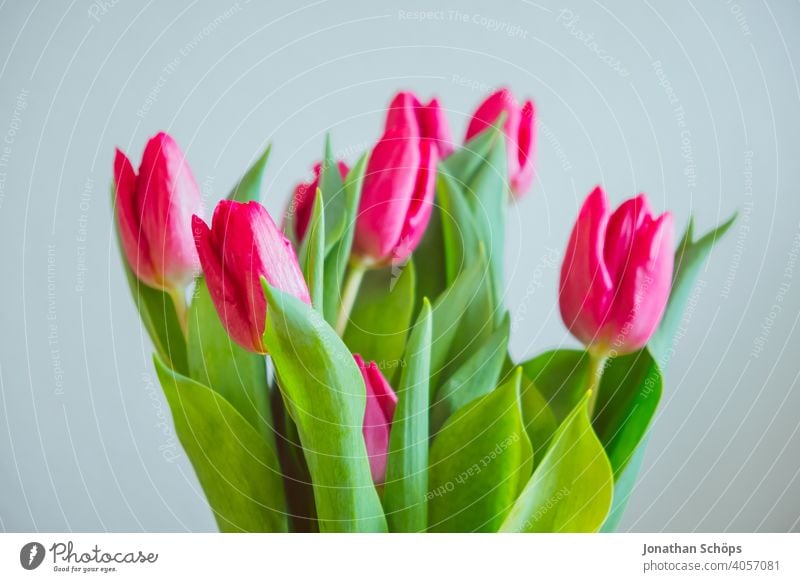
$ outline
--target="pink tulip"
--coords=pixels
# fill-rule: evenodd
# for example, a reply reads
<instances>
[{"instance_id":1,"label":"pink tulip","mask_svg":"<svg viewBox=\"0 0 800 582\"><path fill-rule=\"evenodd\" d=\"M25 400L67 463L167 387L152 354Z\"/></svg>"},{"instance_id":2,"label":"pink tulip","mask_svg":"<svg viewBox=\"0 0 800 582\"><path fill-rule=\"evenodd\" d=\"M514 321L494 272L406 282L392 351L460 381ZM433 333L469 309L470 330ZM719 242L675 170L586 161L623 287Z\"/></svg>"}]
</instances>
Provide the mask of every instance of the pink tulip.
<instances>
[{"instance_id":1,"label":"pink tulip","mask_svg":"<svg viewBox=\"0 0 800 582\"><path fill-rule=\"evenodd\" d=\"M191 215L204 213L201 196L196 182L180 148L172 137L162 132L150 139L145 147L138 175L134 171L131 162L121 150L117 149L114 162L114 175L116 194L116 215L123 251L129 265L138 278L151 287L169 291L183 288L190 282L199 268L191 227Z\"/></svg>"},{"instance_id":2,"label":"pink tulip","mask_svg":"<svg viewBox=\"0 0 800 582\"><path fill-rule=\"evenodd\" d=\"M301 183L296 186L290 206L286 213L294 211L294 230L295 238L298 243L304 238L312 212L315 195L318 188L322 165L323 164L319 163L314 166L314 177L312 181L307 183ZM346 178L349 168L344 162L340 161L338 165L339 172L342 180Z\"/></svg>"},{"instance_id":3,"label":"pink tulip","mask_svg":"<svg viewBox=\"0 0 800 582\"><path fill-rule=\"evenodd\" d=\"M242 203L222 199L215 209L210 229L200 217L193 216L193 225L198 252L209 291L221 320L229 335L242 347L253 352L265 354L267 350L262 338L265 329L267 306L260 279L262 275L273 286L300 299L310 305L310 297L291 243L278 229L266 209L255 201Z\"/></svg>"},{"instance_id":4,"label":"pink tulip","mask_svg":"<svg viewBox=\"0 0 800 582\"><path fill-rule=\"evenodd\" d=\"M383 483L385 479L390 431L397 403L397 396L374 362L367 363L357 354L353 355L361 371L366 387L366 393L367 397L363 427L363 433L368 454L373 481L378 484Z\"/></svg>"},{"instance_id":5,"label":"pink tulip","mask_svg":"<svg viewBox=\"0 0 800 582\"><path fill-rule=\"evenodd\" d=\"M447 157L454 149L451 135L447 120L437 99L431 99L428 104L422 104L418 98L411 92L399 92L392 101L389 107L386 120L386 130L403 125L412 119L416 122L418 133L422 139L432 139L435 145L440 159Z\"/></svg>"},{"instance_id":6,"label":"pink tulip","mask_svg":"<svg viewBox=\"0 0 800 582\"><path fill-rule=\"evenodd\" d=\"M562 318L572 334L598 355L622 355L638 350L646 344L661 320L669 295L673 270L673 217L668 211L656 218L652 216L646 196L642 194L626 201L611 215L605 192L598 186L586 199L574 227L566 251L560 277L560 307Z\"/></svg>"},{"instance_id":7,"label":"pink tulip","mask_svg":"<svg viewBox=\"0 0 800 582\"><path fill-rule=\"evenodd\" d=\"M512 93L507 89L500 89L485 99L475 112L467 130L465 141L468 141L494 124L502 112L507 115L503 127L506 140L509 185L514 197L521 197L530 187L534 174L535 114L533 102L528 99L520 108Z\"/></svg>"},{"instance_id":8,"label":"pink tulip","mask_svg":"<svg viewBox=\"0 0 800 582\"><path fill-rule=\"evenodd\" d=\"M396 262L403 262L409 257L419 243L430 219L433 202L438 155L433 140L420 137L418 125L410 108L397 109L396 118L373 149L367 165L355 229L353 248L354 255L370 266L383 266Z\"/></svg>"}]
</instances>

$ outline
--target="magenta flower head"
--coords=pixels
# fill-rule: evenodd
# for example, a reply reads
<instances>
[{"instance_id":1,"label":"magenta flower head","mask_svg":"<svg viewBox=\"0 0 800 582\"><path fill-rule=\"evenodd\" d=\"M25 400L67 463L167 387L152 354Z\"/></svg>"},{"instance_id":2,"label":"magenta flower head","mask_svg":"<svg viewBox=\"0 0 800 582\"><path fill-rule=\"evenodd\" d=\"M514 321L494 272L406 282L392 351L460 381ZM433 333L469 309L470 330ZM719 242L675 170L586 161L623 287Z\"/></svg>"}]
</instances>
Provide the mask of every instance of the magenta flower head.
<instances>
[{"instance_id":1,"label":"magenta flower head","mask_svg":"<svg viewBox=\"0 0 800 582\"><path fill-rule=\"evenodd\" d=\"M642 194L626 201L611 215L605 192L598 186L586 199L572 231L566 251L560 277L560 309L563 320L573 335L595 353L602 355L623 355L640 349L647 343L662 318L670 292L673 269L673 218L669 212L653 218L646 196Z\"/></svg>"},{"instance_id":2,"label":"magenta flower head","mask_svg":"<svg viewBox=\"0 0 800 582\"><path fill-rule=\"evenodd\" d=\"M409 257L419 243L430 219L433 203L438 155L434 140L420 136L418 124L410 107L398 109L392 116L394 120L372 151L367 165L355 229L353 253L363 263L372 267L384 266L396 262L403 262Z\"/></svg>"},{"instance_id":3,"label":"magenta flower head","mask_svg":"<svg viewBox=\"0 0 800 582\"><path fill-rule=\"evenodd\" d=\"M210 229L200 217L193 216L193 226L197 248L208 288L219 316L229 335L240 345L249 351L263 354L268 353L262 338L266 325L267 305L260 280L263 276L270 285L294 296L310 305L310 297L291 243L278 229L266 209L255 201L243 203L222 199L215 209Z\"/></svg>"},{"instance_id":4,"label":"magenta flower head","mask_svg":"<svg viewBox=\"0 0 800 582\"><path fill-rule=\"evenodd\" d=\"M494 124L502 112L506 114L505 122L503 128L506 140L509 186L514 197L521 197L530 188L534 175L535 113L533 102L528 100L520 107L513 95L508 89L503 88L488 96L476 110L466 132L465 141L468 141Z\"/></svg>"},{"instance_id":5,"label":"magenta flower head","mask_svg":"<svg viewBox=\"0 0 800 582\"><path fill-rule=\"evenodd\" d=\"M387 112L386 125L387 130L406 123L412 118L416 121L418 133L422 139L429 139L433 141L440 159L452 154L454 148L450 130L445 116L437 99L431 99L428 104L422 104L418 98L411 92L399 92L392 101Z\"/></svg>"},{"instance_id":6,"label":"magenta flower head","mask_svg":"<svg viewBox=\"0 0 800 582\"><path fill-rule=\"evenodd\" d=\"M312 212L315 195L318 187L322 167L322 163L318 163L313 168L314 176L312 181L298 184L295 188L292 199L287 210L287 215L292 212L294 213L294 232L295 238L298 243L304 238ZM340 161L338 165L339 172L342 180L346 178L349 168L344 162Z\"/></svg>"},{"instance_id":7,"label":"magenta flower head","mask_svg":"<svg viewBox=\"0 0 800 582\"><path fill-rule=\"evenodd\" d=\"M377 484L383 483L385 479L390 431L397 403L397 396L375 363L366 364L359 354L353 355L361 371L366 387L366 403L363 432L373 480Z\"/></svg>"},{"instance_id":8,"label":"magenta flower head","mask_svg":"<svg viewBox=\"0 0 800 582\"><path fill-rule=\"evenodd\" d=\"M200 268L192 234L191 219L193 214L203 215L202 199L196 182L180 148L173 138L162 132L150 139L145 148L137 176L130 161L122 151L117 148L114 163L114 176L116 195L116 215L123 252L130 267L139 279L149 286L167 291L181 289L189 283Z\"/></svg>"}]
</instances>

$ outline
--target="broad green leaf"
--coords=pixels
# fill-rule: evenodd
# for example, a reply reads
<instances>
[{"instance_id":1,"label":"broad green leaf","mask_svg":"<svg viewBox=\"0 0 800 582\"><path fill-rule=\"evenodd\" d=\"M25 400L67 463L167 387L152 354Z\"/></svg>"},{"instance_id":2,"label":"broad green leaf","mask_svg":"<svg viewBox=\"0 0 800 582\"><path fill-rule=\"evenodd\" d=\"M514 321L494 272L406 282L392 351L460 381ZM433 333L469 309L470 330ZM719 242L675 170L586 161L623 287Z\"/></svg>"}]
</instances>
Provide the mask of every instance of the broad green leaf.
<instances>
[{"instance_id":1,"label":"broad green leaf","mask_svg":"<svg viewBox=\"0 0 800 582\"><path fill-rule=\"evenodd\" d=\"M642 440L655 413L662 391L662 377L657 365L647 349L609 360L601 378L593 421L594 428L608 455L615 477L618 478L632 457L637 447Z\"/></svg>"},{"instance_id":2,"label":"broad green leaf","mask_svg":"<svg viewBox=\"0 0 800 582\"><path fill-rule=\"evenodd\" d=\"M347 227L349 217L347 196L336 159L333 154L330 135L326 135L325 145L319 181L319 187L322 192L324 202L325 232L326 236L325 241L326 251L330 251L341 239Z\"/></svg>"},{"instance_id":3,"label":"broad green leaf","mask_svg":"<svg viewBox=\"0 0 800 582\"><path fill-rule=\"evenodd\" d=\"M426 297L434 301L447 288L447 277L442 226L442 217L437 198L431 214L430 220L422 239L413 254L413 260L417 274L415 307L418 311L422 303L422 299Z\"/></svg>"},{"instance_id":4,"label":"broad green leaf","mask_svg":"<svg viewBox=\"0 0 800 582\"><path fill-rule=\"evenodd\" d=\"M532 472L532 450L523 426L518 399L521 373L518 369L509 380L495 390L464 407L450 418L433 441L430 453L428 505L430 530L444 532L497 531Z\"/></svg>"},{"instance_id":5,"label":"broad green leaf","mask_svg":"<svg viewBox=\"0 0 800 582\"><path fill-rule=\"evenodd\" d=\"M445 251L447 282L451 284L462 270L481 254L481 236L471 208L461 187L454 179L447 174L440 172L437 177L437 198L441 206L442 220L442 228Z\"/></svg>"},{"instance_id":6,"label":"broad green leaf","mask_svg":"<svg viewBox=\"0 0 800 582\"><path fill-rule=\"evenodd\" d=\"M265 442L274 452L276 448L264 357L244 350L230 339L220 320L203 278L198 278L189 314L189 329L188 352L189 370L191 378L215 391L231 404L264 438Z\"/></svg>"},{"instance_id":7,"label":"broad green leaf","mask_svg":"<svg viewBox=\"0 0 800 582\"><path fill-rule=\"evenodd\" d=\"M524 376L522 380L521 397L522 413L526 430L534 452L534 466L538 465L544 455L559 424L550 406L531 380Z\"/></svg>"},{"instance_id":8,"label":"broad green leaf","mask_svg":"<svg viewBox=\"0 0 800 582\"><path fill-rule=\"evenodd\" d=\"M366 361L375 361L390 383L396 375L395 371L403 365L402 359L414 306L415 270L413 264L410 260L399 273L393 268L368 271L363 280L344 335L344 341L352 353L359 353Z\"/></svg>"},{"instance_id":9,"label":"broad green leaf","mask_svg":"<svg viewBox=\"0 0 800 582\"><path fill-rule=\"evenodd\" d=\"M228 199L240 202L256 201L260 202L262 198L261 193L263 180L267 163L271 149L271 145L268 145L263 153L248 170L239 182L228 195Z\"/></svg>"},{"instance_id":10,"label":"broad green leaf","mask_svg":"<svg viewBox=\"0 0 800 582\"><path fill-rule=\"evenodd\" d=\"M461 273L453 283L438 297L433 306L433 336L431 360L431 371L432 375L439 373L447 363L447 358L464 314L471 302L475 301L476 290L481 284L485 275L485 267L482 261L471 265Z\"/></svg>"},{"instance_id":11,"label":"broad green leaf","mask_svg":"<svg viewBox=\"0 0 800 582\"><path fill-rule=\"evenodd\" d=\"M340 237L327 252L324 269L324 317L329 324L334 325L338 314L338 310L341 299L341 290L343 278L348 264L353 240L356 219L367 161L368 158L366 152L348 173L344 183L344 192L345 206L347 213L345 225ZM326 241L330 240L329 233L326 228Z\"/></svg>"},{"instance_id":12,"label":"broad green leaf","mask_svg":"<svg viewBox=\"0 0 800 582\"><path fill-rule=\"evenodd\" d=\"M116 234L121 260L128 284L141 319L159 356L174 369L183 374L188 374L186 342L178 317L173 299L169 294L149 286L139 280L128 264L120 240L116 221L114 221L114 229ZM113 183L111 188L112 206L116 203L116 189Z\"/></svg>"},{"instance_id":13,"label":"broad green leaf","mask_svg":"<svg viewBox=\"0 0 800 582\"><path fill-rule=\"evenodd\" d=\"M431 337L432 333L430 303L423 298L423 306L409 339L405 355L405 364L397 393L398 401L392 424L388 453L386 478L383 502L390 532L423 532L427 526L428 457L429 435L428 417Z\"/></svg>"},{"instance_id":14,"label":"broad green leaf","mask_svg":"<svg viewBox=\"0 0 800 582\"><path fill-rule=\"evenodd\" d=\"M545 400L559 423L574 410L576 406L584 397L587 387L588 358L584 351L572 350L552 350L544 353L526 362L521 365L526 377L533 382L538 392ZM530 423L538 407L531 404L531 410L529 414L527 401L523 392L523 414L526 418L526 424Z\"/></svg>"},{"instance_id":15,"label":"broad green leaf","mask_svg":"<svg viewBox=\"0 0 800 582\"><path fill-rule=\"evenodd\" d=\"M366 397L366 390L360 370L348 349L320 314L298 299L271 287L261 279L269 307L264 338L274 364L279 386L290 415L296 424L312 479L320 531L386 531L386 520L372 479L362 431Z\"/></svg>"},{"instance_id":16,"label":"broad green leaf","mask_svg":"<svg viewBox=\"0 0 800 582\"><path fill-rule=\"evenodd\" d=\"M612 532L616 530L623 516L626 507L635 487L637 478L646 452L649 436L648 432L644 437L635 451L631 459L620 475L616 479L614 487L614 493L612 507L601 529L602 532Z\"/></svg>"},{"instance_id":17,"label":"broad green leaf","mask_svg":"<svg viewBox=\"0 0 800 582\"><path fill-rule=\"evenodd\" d=\"M321 192L318 188L316 191L307 233L302 244L300 252L301 262L304 277L307 284L312 301L312 305L320 312L324 309L324 272L325 250L325 228L323 202Z\"/></svg>"},{"instance_id":18,"label":"broad green leaf","mask_svg":"<svg viewBox=\"0 0 800 582\"><path fill-rule=\"evenodd\" d=\"M506 355L509 336L510 319L506 317L503 323L492 334L438 390L433 400L431 411L431 433L435 434L452 414L476 398L491 392L496 387Z\"/></svg>"},{"instance_id":19,"label":"broad green leaf","mask_svg":"<svg viewBox=\"0 0 800 582\"><path fill-rule=\"evenodd\" d=\"M716 242L723 237L736 219L735 213L730 219L713 229L697 240L693 240L694 232L694 219L690 218L686 231L678 245L675 256L672 286L666 310L658 329L650 340L648 346L656 361L664 366L671 355L674 339L682 318L685 307L701 269Z\"/></svg>"},{"instance_id":20,"label":"broad green leaf","mask_svg":"<svg viewBox=\"0 0 800 582\"><path fill-rule=\"evenodd\" d=\"M563 422L554 436L550 447L500 528L504 532L595 532L601 527L611 506L613 491L613 479L611 467L603 448L590 424L587 410L588 392Z\"/></svg>"},{"instance_id":21,"label":"broad green leaf","mask_svg":"<svg viewBox=\"0 0 800 582\"><path fill-rule=\"evenodd\" d=\"M171 410L177 435L192 464L221 531L226 532L287 532L286 508L281 469L273 451L253 426L220 395L211 389L172 370L155 353L154 360L158 376Z\"/></svg>"}]
</instances>

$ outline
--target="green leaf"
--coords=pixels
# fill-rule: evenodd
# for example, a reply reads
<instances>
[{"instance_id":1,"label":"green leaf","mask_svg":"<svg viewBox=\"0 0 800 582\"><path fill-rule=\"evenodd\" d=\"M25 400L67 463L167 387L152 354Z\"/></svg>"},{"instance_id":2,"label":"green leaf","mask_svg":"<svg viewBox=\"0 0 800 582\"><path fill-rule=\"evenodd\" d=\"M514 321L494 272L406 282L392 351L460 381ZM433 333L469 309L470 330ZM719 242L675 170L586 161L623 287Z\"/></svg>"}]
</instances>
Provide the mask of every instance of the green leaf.
<instances>
[{"instance_id":1,"label":"green leaf","mask_svg":"<svg viewBox=\"0 0 800 582\"><path fill-rule=\"evenodd\" d=\"M426 297L435 300L447 287L447 277L442 226L442 217L437 198L433 208L428 226L419 245L413 254L413 261L415 265L417 275L415 301L415 308L418 310L422 304L422 299Z\"/></svg>"},{"instance_id":2,"label":"green leaf","mask_svg":"<svg viewBox=\"0 0 800 582\"><path fill-rule=\"evenodd\" d=\"M505 124L505 113L495 123L493 128L489 128L479 133L441 163L442 170L454 178L460 184L466 184L470 182L480 167L485 164L496 141L503 133L496 130Z\"/></svg>"},{"instance_id":3,"label":"green leaf","mask_svg":"<svg viewBox=\"0 0 800 582\"><path fill-rule=\"evenodd\" d=\"M268 144L262 155L258 158L228 195L228 199L240 202L257 201L261 201L261 193L263 180L267 163L271 149L271 144Z\"/></svg>"},{"instance_id":4,"label":"green leaf","mask_svg":"<svg viewBox=\"0 0 800 582\"><path fill-rule=\"evenodd\" d=\"M532 451L523 426L518 401L521 373L518 369L508 381L493 391L461 409L449 419L434 440L430 451L429 526L429 530L446 532L497 531L530 475L532 467Z\"/></svg>"},{"instance_id":5,"label":"green leaf","mask_svg":"<svg viewBox=\"0 0 800 582\"><path fill-rule=\"evenodd\" d=\"M415 272L413 263L409 261L400 273L396 273L394 267L368 271L361 284L355 305L350 317L344 336L345 343L352 353L358 353L367 361L375 361L391 384L395 371L403 364L402 359L414 306Z\"/></svg>"},{"instance_id":6,"label":"green leaf","mask_svg":"<svg viewBox=\"0 0 800 582\"><path fill-rule=\"evenodd\" d=\"M693 287L702 267L716 242L724 236L734 222L737 217L735 213L731 218L707 233L696 241L693 240L694 228L694 219L690 218L686 231L678 245L675 256L672 286L667 306L659 327L650 340L648 346L655 359L664 366L671 356L674 340Z\"/></svg>"},{"instance_id":7,"label":"green leaf","mask_svg":"<svg viewBox=\"0 0 800 582\"><path fill-rule=\"evenodd\" d=\"M452 284L460 272L476 258L482 254L481 241L479 229L463 190L448 174L440 172L437 178L437 196L441 205L443 238L444 242L447 280L448 284Z\"/></svg>"},{"instance_id":8,"label":"green leaf","mask_svg":"<svg viewBox=\"0 0 800 582\"><path fill-rule=\"evenodd\" d=\"M628 502L635 487L638 475L646 452L649 433L644 436L644 437L635 451L630 461L623 470L621 475L616 478L612 506L611 510L601 529L602 532L612 532L616 530L622 518Z\"/></svg>"},{"instance_id":9,"label":"green leaf","mask_svg":"<svg viewBox=\"0 0 800 582\"><path fill-rule=\"evenodd\" d=\"M325 244L326 250L330 251L341 239L347 227L349 217L348 206L348 199L339 169L338 163L333 154L330 135L326 135L324 154L322 162L320 176L318 184L324 200L325 234L326 232Z\"/></svg>"},{"instance_id":10,"label":"green leaf","mask_svg":"<svg viewBox=\"0 0 800 582\"><path fill-rule=\"evenodd\" d=\"M169 363L172 368L183 374L188 373L188 369L186 349L186 341L178 318L173 299L169 294L162 291L148 286L138 278L129 266L122 247L116 220L114 226L123 267L130 290L141 319L152 341L157 352L164 361ZM116 203L116 187L111 184L112 206Z\"/></svg>"},{"instance_id":11,"label":"green leaf","mask_svg":"<svg viewBox=\"0 0 800 582\"><path fill-rule=\"evenodd\" d=\"M431 362L431 371L432 375L439 373L447 363L447 358L464 314L471 302L475 301L476 290L480 285L485 272L485 265L479 262L467 267L448 288L438 297L433 306L433 336Z\"/></svg>"},{"instance_id":12,"label":"green leaf","mask_svg":"<svg viewBox=\"0 0 800 582\"><path fill-rule=\"evenodd\" d=\"M472 208L472 213L482 242L486 250L491 279L492 297L492 306L498 323L502 317L503 312L499 307L503 301L505 290L503 269L505 240L507 203L509 196L505 142L500 137L503 133L496 128L488 130L497 134L492 146L489 150L485 162L479 166L473 177L463 186L463 190Z\"/></svg>"},{"instance_id":13,"label":"green leaf","mask_svg":"<svg viewBox=\"0 0 800 582\"><path fill-rule=\"evenodd\" d=\"M189 374L191 378L215 391L231 404L263 437L266 443L274 452L276 448L267 381L265 360L263 356L246 351L230 339L219 318L204 279L200 278L197 282L193 300L189 312L189 335L188 348Z\"/></svg>"},{"instance_id":14,"label":"green leaf","mask_svg":"<svg viewBox=\"0 0 800 582\"><path fill-rule=\"evenodd\" d=\"M300 254L304 277L308 286L313 306L320 312L324 309L324 272L325 250L325 228L323 202L321 192L318 188L316 191L307 233L301 247Z\"/></svg>"},{"instance_id":15,"label":"green leaf","mask_svg":"<svg viewBox=\"0 0 800 582\"><path fill-rule=\"evenodd\" d=\"M406 365L403 369L398 392L398 402L392 424L388 453L386 481L384 492L384 506L390 531L397 532L423 532L427 526L427 478L429 434L428 417L431 338L432 334L431 309L428 300L423 298L423 306L409 339L405 356Z\"/></svg>"},{"instance_id":16,"label":"green leaf","mask_svg":"<svg viewBox=\"0 0 800 582\"><path fill-rule=\"evenodd\" d=\"M349 172L344 183L344 196L347 214L344 228L338 241L331 247L326 256L324 270L324 317L329 324L334 325L337 317L341 294L342 281L348 264L352 245L357 214L368 156L366 152ZM326 227L326 241L330 239L329 232Z\"/></svg>"},{"instance_id":17,"label":"green leaf","mask_svg":"<svg viewBox=\"0 0 800 582\"><path fill-rule=\"evenodd\" d=\"M551 440L559 425L555 415L545 399L538 390L533 382L524 376L522 380L521 398L522 414L528 436L531 442L534 453L534 466L538 465L550 445Z\"/></svg>"},{"instance_id":18,"label":"green leaf","mask_svg":"<svg viewBox=\"0 0 800 582\"><path fill-rule=\"evenodd\" d=\"M662 377L657 365L647 349L609 360L603 372L594 413L593 426L608 455L615 477L620 477L646 432L655 413L662 391Z\"/></svg>"},{"instance_id":19,"label":"green leaf","mask_svg":"<svg viewBox=\"0 0 800 582\"><path fill-rule=\"evenodd\" d=\"M613 478L610 465L602 446L590 424L587 410L588 392L564 421L553 438L552 444L503 523L500 532L595 532L601 527L611 506L613 491Z\"/></svg>"},{"instance_id":20,"label":"green leaf","mask_svg":"<svg viewBox=\"0 0 800 582\"><path fill-rule=\"evenodd\" d=\"M510 319L506 317L499 328L490 335L480 348L476 350L438 390L431 408L431 433L435 434L452 414L476 398L491 392L497 385L506 355L510 329Z\"/></svg>"},{"instance_id":21,"label":"green leaf","mask_svg":"<svg viewBox=\"0 0 800 582\"><path fill-rule=\"evenodd\" d=\"M176 433L194 468L221 531L226 532L283 532L287 530L286 512L281 471L276 456L253 426L220 395L203 385L173 371L155 353L154 360L157 374L172 412Z\"/></svg>"},{"instance_id":22,"label":"green leaf","mask_svg":"<svg viewBox=\"0 0 800 582\"><path fill-rule=\"evenodd\" d=\"M526 377L533 382L538 392L545 400L559 423L570 414L584 397L587 387L587 377L589 360L585 352L576 350L552 350L544 353L526 362L521 365ZM523 415L526 419L526 425L531 422L539 408L533 401L529 402L523 392Z\"/></svg>"},{"instance_id":23,"label":"green leaf","mask_svg":"<svg viewBox=\"0 0 800 582\"><path fill-rule=\"evenodd\" d=\"M297 427L313 483L320 531L386 531L386 521L372 478L362 431L366 398L366 389L359 369L348 349L320 314L298 299L271 287L262 278L262 283L269 306L264 340L269 349L286 406Z\"/></svg>"}]
</instances>

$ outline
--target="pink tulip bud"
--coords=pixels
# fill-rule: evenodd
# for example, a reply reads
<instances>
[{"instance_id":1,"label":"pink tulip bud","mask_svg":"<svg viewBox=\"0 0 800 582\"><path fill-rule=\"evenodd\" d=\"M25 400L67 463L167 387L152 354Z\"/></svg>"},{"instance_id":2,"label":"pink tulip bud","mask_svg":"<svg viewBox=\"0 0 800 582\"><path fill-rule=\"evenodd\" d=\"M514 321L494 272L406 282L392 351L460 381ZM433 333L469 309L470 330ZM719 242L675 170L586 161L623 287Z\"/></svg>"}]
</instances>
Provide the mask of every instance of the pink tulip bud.
<instances>
[{"instance_id":1,"label":"pink tulip bud","mask_svg":"<svg viewBox=\"0 0 800 582\"><path fill-rule=\"evenodd\" d=\"M392 127L388 128L371 153L365 174L355 231L353 254L371 266L383 266L396 262L403 262L409 257L419 243L430 219L435 189L436 168L438 156L433 140L420 137L417 124L409 108L398 109Z\"/></svg>"},{"instance_id":2,"label":"pink tulip bud","mask_svg":"<svg viewBox=\"0 0 800 582\"><path fill-rule=\"evenodd\" d=\"M397 126L401 126L413 119L417 125L417 131L421 138L433 140L440 158L444 158L451 154L454 148L450 130L445 116L437 99L433 99L427 104L422 104L418 98L411 92L399 92L392 101L387 112L386 125L387 130Z\"/></svg>"},{"instance_id":3,"label":"pink tulip bud","mask_svg":"<svg viewBox=\"0 0 800 582\"><path fill-rule=\"evenodd\" d=\"M366 387L366 393L367 397L363 427L363 433L368 454L373 481L377 484L383 483L385 479L390 431L397 403L397 396L374 362L367 363L357 354L353 355L361 371Z\"/></svg>"},{"instance_id":4,"label":"pink tulip bud","mask_svg":"<svg viewBox=\"0 0 800 582\"><path fill-rule=\"evenodd\" d=\"M189 283L200 268L191 229L191 218L193 214L203 215L203 207L199 189L181 150L172 137L162 132L150 139L145 148L137 176L131 163L124 153L117 148L114 163L114 176L116 191L116 215L123 251L129 265L138 278L151 287L166 290L181 289Z\"/></svg>"},{"instance_id":5,"label":"pink tulip bud","mask_svg":"<svg viewBox=\"0 0 800 582\"><path fill-rule=\"evenodd\" d=\"M562 318L573 335L593 351L602 355L622 355L641 349L648 341L660 322L669 296L673 269L674 237L672 216L668 211L656 218L652 216L646 196L642 194L626 201L611 215L605 193L598 186L586 199L573 229L566 251L560 277L560 307Z\"/></svg>"},{"instance_id":6,"label":"pink tulip bud","mask_svg":"<svg viewBox=\"0 0 800 582\"><path fill-rule=\"evenodd\" d=\"M318 163L313 167L314 177L311 182L301 183L296 186L287 214L294 211L294 232L296 241L301 242L305 235L311 215L316 191L319 186L319 181L322 168L322 164ZM340 161L338 167L342 181L346 178L349 168L344 162Z\"/></svg>"},{"instance_id":7,"label":"pink tulip bud","mask_svg":"<svg viewBox=\"0 0 800 582\"><path fill-rule=\"evenodd\" d=\"M200 217L193 216L193 225L198 252L209 291L221 321L231 337L244 348L253 352L265 354L267 350L262 338L266 325L267 305L260 280L262 276L273 286L300 299L310 305L310 297L291 243L278 229L266 209L255 201L243 203L222 199L215 209L210 229Z\"/></svg>"},{"instance_id":8,"label":"pink tulip bud","mask_svg":"<svg viewBox=\"0 0 800 582\"><path fill-rule=\"evenodd\" d=\"M503 88L488 96L475 112L467 130L465 141L468 141L478 134L490 127L496 122L501 113L505 112L506 116L504 127L508 164L508 174L510 189L515 197L522 197L531 185L534 175L535 113L533 102L528 99L520 108L511 91Z\"/></svg>"}]
</instances>

